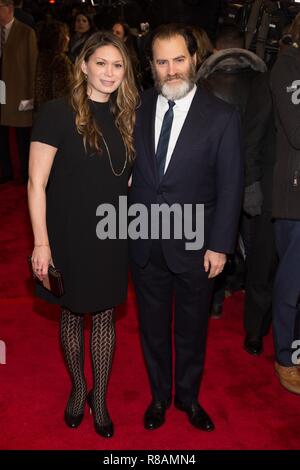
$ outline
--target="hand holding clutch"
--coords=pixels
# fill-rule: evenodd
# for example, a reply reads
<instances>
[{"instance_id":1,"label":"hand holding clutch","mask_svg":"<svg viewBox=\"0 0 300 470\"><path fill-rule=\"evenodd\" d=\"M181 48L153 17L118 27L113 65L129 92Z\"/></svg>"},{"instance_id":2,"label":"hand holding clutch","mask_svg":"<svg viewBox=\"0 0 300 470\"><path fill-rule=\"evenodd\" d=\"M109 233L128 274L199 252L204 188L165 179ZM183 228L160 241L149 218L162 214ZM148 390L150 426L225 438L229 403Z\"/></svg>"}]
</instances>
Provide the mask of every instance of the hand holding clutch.
<instances>
[{"instance_id":1,"label":"hand holding clutch","mask_svg":"<svg viewBox=\"0 0 300 470\"><path fill-rule=\"evenodd\" d=\"M64 294L64 287L62 273L52 265L49 265L47 275L42 279L44 280L39 279L35 273L32 268L31 257L28 257L28 260L33 278L37 284L42 286L49 291L55 296L60 297Z\"/></svg>"}]
</instances>

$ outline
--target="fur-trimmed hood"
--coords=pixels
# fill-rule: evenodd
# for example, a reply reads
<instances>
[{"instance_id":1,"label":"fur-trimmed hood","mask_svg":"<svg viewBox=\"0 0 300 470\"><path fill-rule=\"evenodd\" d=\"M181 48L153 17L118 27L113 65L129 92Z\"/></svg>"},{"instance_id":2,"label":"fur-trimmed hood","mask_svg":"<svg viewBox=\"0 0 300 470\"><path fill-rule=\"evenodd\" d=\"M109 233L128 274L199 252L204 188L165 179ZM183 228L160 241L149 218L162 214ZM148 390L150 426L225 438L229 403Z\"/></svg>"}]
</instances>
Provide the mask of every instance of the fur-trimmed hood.
<instances>
[{"instance_id":1,"label":"fur-trimmed hood","mask_svg":"<svg viewBox=\"0 0 300 470\"><path fill-rule=\"evenodd\" d=\"M201 66L197 74L197 80L206 78L214 72L219 71L226 73L235 73L242 69L249 68L258 72L267 72L267 67L264 61L254 53L245 49L237 48L231 48L218 51L207 58Z\"/></svg>"}]
</instances>

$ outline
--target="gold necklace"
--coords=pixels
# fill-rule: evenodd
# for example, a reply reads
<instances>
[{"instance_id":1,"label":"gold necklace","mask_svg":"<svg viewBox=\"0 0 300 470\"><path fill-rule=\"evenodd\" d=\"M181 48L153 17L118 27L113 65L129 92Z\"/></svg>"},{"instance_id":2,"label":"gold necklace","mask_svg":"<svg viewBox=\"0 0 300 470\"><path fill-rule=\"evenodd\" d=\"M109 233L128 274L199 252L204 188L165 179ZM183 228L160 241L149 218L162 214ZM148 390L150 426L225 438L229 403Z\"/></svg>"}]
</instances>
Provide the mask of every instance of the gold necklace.
<instances>
[{"instance_id":1,"label":"gold necklace","mask_svg":"<svg viewBox=\"0 0 300 470\"><path fill-rule=\"evenodd\" d=\"M105 139L102 133L101 132L101 137L105 146L109 159L111 169L114 175L118 177L121 176L124 172L127 164L128 156L127 152L127 148L125 144L123 139L122 138L125 147L125 151L126 153L124 165L120 173L117 173L114 169L112 163L111 155L107 144Z\"/></svg>"},{"instance_id":2,"label":"gold necklace","mask_svg":"<svg viewBox=\"0 0 300 470\"><path fill-rule=\"evenodd\" d=\"M128 158L127 147L125 144L125 143L123 138L121 134L122 139L125 149L125 160L124 165L120 173L117 173L114 169L112 163L111 155L106 141L102 133L100 133L101 137L106 149L109 159L111 169L114 175L118 177L121 176L124 172L127 165ZM91 100L92 105L94 108L95 110L95 105L93 101Z\"/></svg>"}]
</instances>

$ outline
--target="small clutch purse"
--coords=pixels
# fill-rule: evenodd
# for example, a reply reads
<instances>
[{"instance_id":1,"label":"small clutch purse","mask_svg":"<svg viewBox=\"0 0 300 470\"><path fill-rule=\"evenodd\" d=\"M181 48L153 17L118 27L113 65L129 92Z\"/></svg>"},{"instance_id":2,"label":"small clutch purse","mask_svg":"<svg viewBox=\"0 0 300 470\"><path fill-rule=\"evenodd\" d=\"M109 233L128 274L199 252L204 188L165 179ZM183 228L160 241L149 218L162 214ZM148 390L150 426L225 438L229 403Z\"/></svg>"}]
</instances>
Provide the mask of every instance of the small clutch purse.
<instances>
[{"instance_id":1,"label":"small clutch purse","mask_svg":"<svg viewBox=\"0 0 300 470\"><path fill-rule=\"evenodd\" d=\"M37 277L32 268L31 257L28 257L29 266L34 280L38 284L42 286L53 294L57 297L61 297L64 293L64 287L62 273L57 269L51 265L49 265L48 270L48 274L42 281Z\"/></svg>"}]
</instances>

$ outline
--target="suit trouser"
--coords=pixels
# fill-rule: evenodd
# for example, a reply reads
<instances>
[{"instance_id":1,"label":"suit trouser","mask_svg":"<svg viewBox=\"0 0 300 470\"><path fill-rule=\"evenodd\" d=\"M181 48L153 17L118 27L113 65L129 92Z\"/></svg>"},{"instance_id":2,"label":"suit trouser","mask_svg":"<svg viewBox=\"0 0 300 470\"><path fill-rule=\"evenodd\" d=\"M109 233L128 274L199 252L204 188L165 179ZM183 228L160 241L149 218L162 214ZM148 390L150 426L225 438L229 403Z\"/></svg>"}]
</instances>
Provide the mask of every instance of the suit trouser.
<instances>
[{"instance_id":1,"label":"suit trouser","mask_svg":"<svg viewBox=\"0 0 300 470\"><path fill-rule=\"evenodd\" d=\"M271 212L265 210L261 215L254 217L251 222L251 248L247 258L246 293L245 299L244 326L246 331L250 338L259 338L267 334L271 323L272 313L272 300L273 286L278 262L278 258L275 244L274 229Z\"/></svg>"},{"instance_id":2,"label":"suit trouser","mask_svg":"<svg viewBox=\"0 0 300 470\"><path fill-rule=\"evenodd\" d=\"M188 272L177 274L170 271L168 267L159 241L153 241L150 260L144 268L132 263L132 271L139 310L141 340L146 364L149 376L153 399L170 402L172 394L172 307L174 298L174 331L175 353L175 393L177 398L185 404L189 404L197 400L203 369L206 343L209 307L213 286L213 281L208 279L203 267L203 256L199 258L199 269L195 269Z\"/></svg>"},{"instance_id":3,"label":"suit trouser","mask_svg":"<svg viewBox=\"0 0 300 470\"><path fill-rule=\"evenodd\" d=\"M21 168L21 172L23 181L26 181L28 177L28 165L29 153L30 141L31 127L15 127L17 145ZM0 176L10 178L12 178L13 174L9 137L9 127L0 125Z\"/></svg>"},{"instance_id":4,"label":"suit trouser","mask_svg":"<svg viewBox=\"0 0 300 470\"><path fill-rule=\"evenodd\" d=\"M276 245L279 257L279 264L275 280L273 295L273 329L276 359L282 366L292 366L292 355L294 351L292 347L293 340L300 340L300 310L299 306L300 292L300 220L284 220L282 219L275 222L275 235Z\"/></svg>"}]
</instances>

